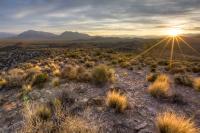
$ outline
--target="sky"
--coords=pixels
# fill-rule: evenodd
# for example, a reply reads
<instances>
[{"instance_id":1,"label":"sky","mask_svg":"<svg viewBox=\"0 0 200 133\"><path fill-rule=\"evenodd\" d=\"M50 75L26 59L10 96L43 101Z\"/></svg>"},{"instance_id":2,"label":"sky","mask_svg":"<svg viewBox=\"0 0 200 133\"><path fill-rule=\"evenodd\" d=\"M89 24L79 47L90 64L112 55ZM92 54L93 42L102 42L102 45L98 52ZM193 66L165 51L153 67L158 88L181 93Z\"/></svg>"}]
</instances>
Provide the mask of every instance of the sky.
<instances>
[{"instance_id":1,"label":"sky","mask_svg":"<svg viewBox=\"0 0 200 133\"><path fill-rule=\"evenodd\" d=\"M65 31L75 31L85 33L92 35L111 36L137 36L166 35L168 30L176 28L180 29L184 33L200 33L200 0L0 0L0 32L6 32L19 33L29 29L44 31L59 34Z\"/></svg>"}]
</instances>

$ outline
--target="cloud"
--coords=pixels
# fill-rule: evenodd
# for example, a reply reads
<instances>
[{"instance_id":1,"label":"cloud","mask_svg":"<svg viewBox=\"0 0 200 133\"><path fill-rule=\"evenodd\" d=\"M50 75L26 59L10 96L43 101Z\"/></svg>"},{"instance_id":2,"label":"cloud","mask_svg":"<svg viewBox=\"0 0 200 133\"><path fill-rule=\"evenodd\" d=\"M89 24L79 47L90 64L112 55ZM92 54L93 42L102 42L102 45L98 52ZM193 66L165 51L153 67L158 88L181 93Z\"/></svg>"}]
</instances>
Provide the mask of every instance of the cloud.
<instances>
[{"instance_id":1,"label":"cloud","mask_svg":"<svg viewBox=\"0 0 200 133\"><path fill-rule=\"evenodd\" d=\"M200 19L199 12L200 14L200 4L199 0L132 0L16 0L0 0L0 29L5 29L5 27L11 27L6 30L8 31L12 31L14 26L18 31L28 29L38 29L51 30L56 31L57 26L57 32L61 32L67 29L74 30L79 30L85 32L90 32L95 33L95 31L98 33L103 30L106 31L106 29L115 32L116 30L127 31L128 29L133 30L158 30L176 26L188 27L193 23L194 27L198 27L198 23ZM134 35L138 32L133 32Z\"/></svg>"}]
</instances>

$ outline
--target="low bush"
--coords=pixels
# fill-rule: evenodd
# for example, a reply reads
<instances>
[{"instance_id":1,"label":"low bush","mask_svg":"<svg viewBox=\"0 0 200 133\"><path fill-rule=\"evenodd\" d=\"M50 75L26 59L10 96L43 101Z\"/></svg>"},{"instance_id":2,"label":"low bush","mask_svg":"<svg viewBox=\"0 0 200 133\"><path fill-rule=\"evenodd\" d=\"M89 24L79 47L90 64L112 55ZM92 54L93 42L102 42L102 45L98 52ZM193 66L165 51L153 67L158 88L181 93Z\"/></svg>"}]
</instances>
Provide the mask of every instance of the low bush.
<instances>
[{"instance_id":1,"label":"low bush","mask_svg":"<svg viewBox=\"0 0 200 133\"><path fill-rule=\"evenodd\" d=\"M166 113L160 114L158 115L156 119L156 123L157 127L159 133L198 133L199 131L196 127L194 123L194 122L191 121L191 119L188 119L183 116L179 116L174 113L168 112L164 112Z\"/></svg>"},{"instance_id":2,"label":"low bush","mask_svg":"<svg viewBox=\"0 0 200 133\"><path fill-rule=\"evenodd\" d=\"M43 85L48 79L48 74L44 73L43 73L36 75L33 82L33 85Z\"/></svg>"},{"instance_id":3,"label":"low bush","mask_svg":"<svg viewBox=\"0 0 200 133\"><path fill-rule=\"evenodd\" d=\"M115 73L114 69L112 69L109 67L105 65L100 65L96 67L95 67L92 72L92 80L93 80L95 84L100 85L102 85L106 83L111 82L111 83L115 81Z\"/></svg>"},{"instance_id":4,"label":"low bush","mask_svg":"<svg viewBox=\"0 0 200 133\"><path fill-rule=\"evenodd\" d=\"M5 80L7 81L7 85L11 87L22 87L22 85L27 74L26 74L24 70L17 68L16 68L9 70L7 73L7 75L5 75Z\"/></svg>"},{"instance_id":5,"label":"low bush","mask_svg":"<svg viewBox=\"0 0 200 133\"><path fill-rule=\"evenodd\" d=\"M61 76L64 78L66 78L70 80L73 80L77 78L77 68L75 66L69 65L67 65L63 68Z\"/></svg>"}]
</instances>

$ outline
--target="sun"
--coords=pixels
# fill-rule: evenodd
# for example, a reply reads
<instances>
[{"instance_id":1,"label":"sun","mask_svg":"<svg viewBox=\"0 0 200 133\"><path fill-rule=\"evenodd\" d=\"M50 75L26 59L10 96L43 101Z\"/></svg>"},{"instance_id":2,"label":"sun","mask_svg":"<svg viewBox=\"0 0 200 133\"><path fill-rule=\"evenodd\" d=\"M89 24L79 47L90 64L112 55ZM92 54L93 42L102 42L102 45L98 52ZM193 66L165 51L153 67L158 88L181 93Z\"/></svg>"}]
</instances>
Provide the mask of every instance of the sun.
<instances>
[{"instance_id":1,"label":"sun","mask_svg":"<svg viewBox=\"0 0 200 133\"><path fill-rule=\"evenodd\" d=\"M181 34L181 29L176 28L172 28L167 31L168 35L173 36L171 37L175 37Z\"/></svg>"}]
</instances>

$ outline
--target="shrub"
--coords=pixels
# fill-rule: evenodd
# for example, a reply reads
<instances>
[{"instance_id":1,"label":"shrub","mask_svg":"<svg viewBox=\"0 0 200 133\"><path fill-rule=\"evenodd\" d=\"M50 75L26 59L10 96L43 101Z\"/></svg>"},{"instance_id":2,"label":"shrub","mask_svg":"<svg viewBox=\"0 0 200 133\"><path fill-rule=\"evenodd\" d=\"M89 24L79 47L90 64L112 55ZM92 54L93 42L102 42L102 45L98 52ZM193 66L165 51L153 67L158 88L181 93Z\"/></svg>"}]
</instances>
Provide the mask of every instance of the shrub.
<instances>
[{"instance_id":1,"label":"shrub","mask_svg":"<svg viewBox=\"0 0 200 133\"><path fill-rule=\"evenodd\" d=\"M161 74L157 77L156 81L165 82L169 83L169 77L168 76L164 74Z\"/></svg>"},{"instance_id":2,"label":"shrub","mask_svg":"<svg viewBox=\"0 0 200 133\"><path fill-rule=\"evenodd\" d=\"M189 119L187 119L183 116L178 116L174 113L166 112L162 114L159 114L156 119L156 123L159 133L198 133L199 131L195 126L194 122L193 122Z\"/></svg>"},{"instance_id":3,"label":"shrub","mask_svg":"<svg viewBox=\"0 0 200 133\"><path fill-rule=\"evenodd\" d=\"M192 86L193 80L192 82L192 77L191 77L187 75L184 75L178 74L174 76L174 80L176 84L178 84L186 86Z\"/></svg>"},{"instance_id":4,"label":"shrub","mask_svg":"<svg viewBox=\"0 0 200 133\"><path fill-rule=\"evenodd\" d=\"M42 120L46 121L50 119L51 117L51 111L47 106L43 105L41 106L39 106L36 111L36 116Z\"/></svg>"},{"instance_id":5,"label":"shrub","mask_svg":"<svg viewBox=\"0 0 200 133\"><path fill-rule=\"evenodd\" d=\"M107 66L105 65L100 65L96 67L95 67L92 72L92 78L95 84L99 84L101 85L106 83L111 82L111 83L115 81L115 71Z\"/></svg>"},{"instance_id":6,"label":"shrub","mask_svg":"<svg viewBox=\"0 0 200 133\"><path fill-rule=\"evenodd\" d=\"M48 75L46 73L43 73L36 75L33 82L33 85L43 85L48 79Z\"/></svg>"},{"instance_id":7,"label":"shrub","mask_svg":"<svg viewBox=\"0 0 200 133\"><path fill-rule=\"evenodd\" d=\"M195 78L193 82L193 86L196 90L200 91L200 78Z\"/></svg>"},{"instance_id":8,"label":"shrub","mask_svg":"<svg viewBox=\"0 0 200 133\"><path fill-rule=\"evenodd\" d=\"M77 78L77 68L74 66L70 65L66 65L63 69L62 72L62 76L63 78L67 78L71 80L73 80Z\"/></svg>"},{"instance_id":9,"label":"shrub","mask_svg":"<svg viewBox=\"0 0 200 133\"><path fill-rule=\"evenodd\" d=\"M9 86L16 87L21 87L23 83L25 76L26 78L26 74L22 69L16 68L9 70L5 78L6 78L6 79L8 83L7 85Z\"/></svg>"},{"instance_id":10,"label":"shrub","mask_svg":"<svg viewBox=\"0 0 200 133\"><path fill-rule=\"evenodd\" d=\"M151 85L149 86L148 91L152 96L157 97L166 97L168 96L169 88L169 80L167 76L165 75L159 75L155 82Z\"/></svg>"},{"instance_id":11,"label":"shrub","mask_svg":"<svg viewBox=\"0 0 200 133\"><path fill-rule=\"evenodd\" d=\"M109 107L115 108L118 112L122 112L127 108L128 104L127 99L125 95L119 94L121 93L114 90L113 90L111 91L110 91L107 93L106 102Z\"/></svg>"},{"instance_id":12,"label":"shrub","mask_svg":"<svg viewBox=\"0 0 200 133\"><path fill-rule=\"evenodd\" d=\"M53 132L55 128L53 121L51 121L52 113L50 109L45 105L33 105L25 104L25 107L23 111L24 119L25 120L23 124L22 129L21 128L20 133L37 133L35 132L42 133Z\"/></svg>"}]
</instances>

